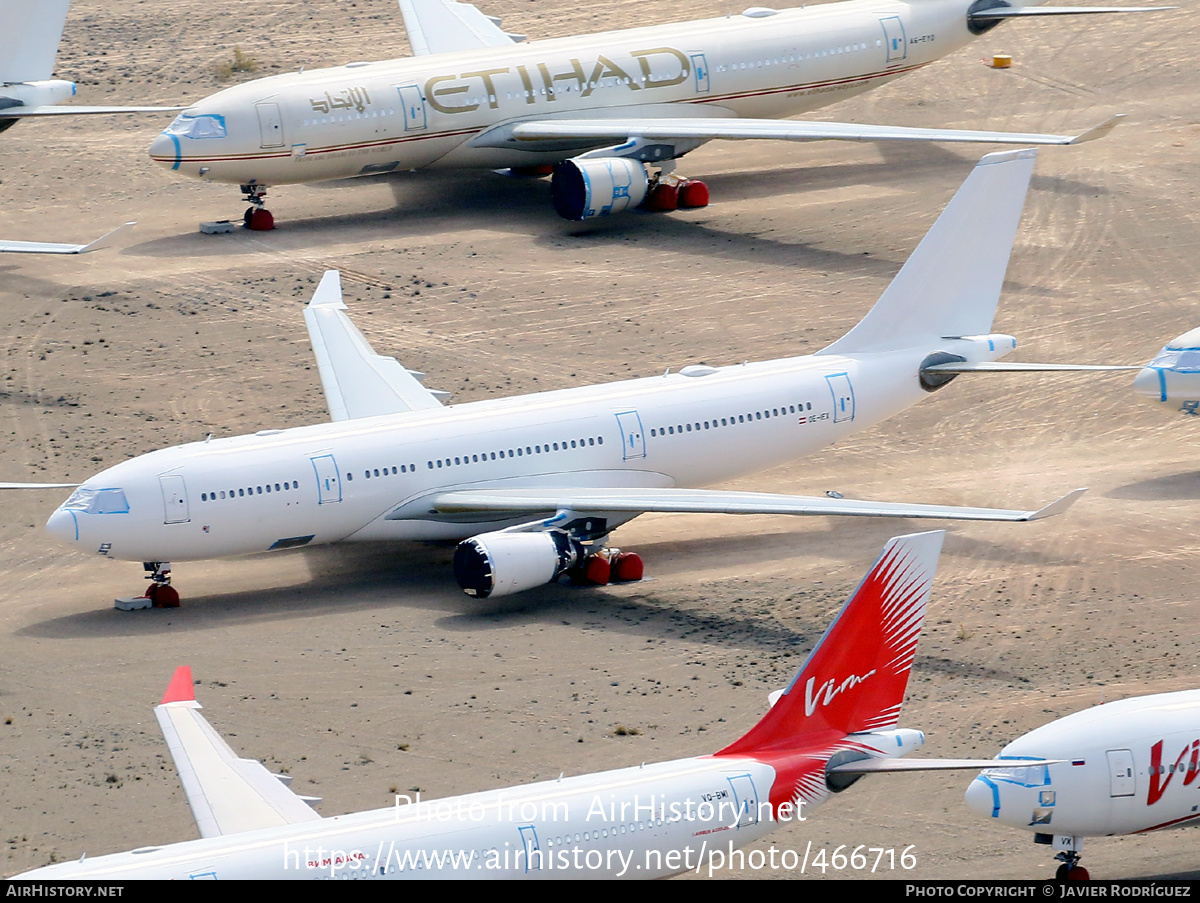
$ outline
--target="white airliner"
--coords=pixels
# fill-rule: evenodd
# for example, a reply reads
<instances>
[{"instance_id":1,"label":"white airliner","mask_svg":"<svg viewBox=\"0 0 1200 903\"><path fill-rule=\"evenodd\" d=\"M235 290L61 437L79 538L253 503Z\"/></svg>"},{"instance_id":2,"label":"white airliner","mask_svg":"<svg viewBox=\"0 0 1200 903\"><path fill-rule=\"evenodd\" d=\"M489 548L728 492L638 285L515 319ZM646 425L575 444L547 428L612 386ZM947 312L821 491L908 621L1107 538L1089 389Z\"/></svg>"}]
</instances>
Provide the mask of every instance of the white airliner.
<instances>
[{"instance_id":1,"label":"white airliner","mask_svg":"<svg viewBox=\"0 0 1200 903\"><path fill-rule=\"evenodd\" d=\"M69 7L70 0L0 0L0 133L26 118L69 115L177 111L180 106L156 106L134 107L62 105L62 101L75 96L76 83L51 77Z\"/></svg>"},{"instance_id":2,"label":"white airliner","mask_svg":"<svg viewBox=\"0 0 1200 903\"><path fill-rule=\"evenodd\" d=\"M1191 417L1200 416L1200 327L1181 335L1166 345L1135 377L1134 392L1152 402Z\"/></svg>"},{"instance_id":3,"label":"white airliner","mask_svg":"<svg viewBox=\"0 0 1200 903\"><path fill-rule=\"evenodd\" d=\"M1069 145L1105 135L1117 118L1077 136L908 128L854 123L779 121L854 96L942 58L1008 18L1081 13L1124 12L1132 8L1034 7L1021 0L860 0L781 10L756 7L720 18L523 43L473 6L451 0L399 0L414 57L279 75L228 88L189 107L150 146L151 159L182 174L241 186L248 202L246 226L269 230L275 221L263 205L267 187L405 170L471 168L541 172L554 165L552 191L556 211L572 221L621 211L645 201L656 210L707 204L706 186L673 176L674 161L712 139L857 140L917 140Z\"/></svg>"},{"instance_id":4,"label":"white airliner","mask_svg":"<svg viewBox=\"0 0 1200 903\"><path fill-rule=\"evenodd\" d=\"M718 871L739 867L739 849L785 823L805 820L813 809L867 773L985 767L995 760L911 760L899 758L924 745L923 732L896 727L944 535L936 532L894 537L787 687L772 695L772 707L747 734L714 754L432 801L404 801L390 808L323 819L258 761L239 758L199 714L189 667L178 669L156 713L203 839L56 864L17 877L30 880L92 880L217 878L604 877L653 878L688 870Z\"/></svg>"},{"instance_id":5,"label":"white airliner","mask_svg":"<svg viewBox=\"0 0 1200 903\"><path fill-rule=\"evenodd\" d=\"M845 336L814 355L721 367L694 365L661 376L448 406L394 359L377 355L345 315L337 272L326 273L305 314L332 422L181 445L124 461L83 482L50 517L46 529L56 538L89 554L143 562L154 580L146 595L160 605L178 604L178 593L169 584L171 563L345 541L466 539L455 552L455 573L465 592L480 597L505 595L554 581L567 570L603 583L609 563L603 540L614 528L645 512L844 515L1024 521L1061 513L1084 490L1078 490L1037 512L692 489L761 470L811 453L910 407L966 370L1041 367L994 362L1017 343L1012 336L989 334L1037 151L995 153L982 159L868 315ZM640 578L640 560L616 559L616 579Z\"/></svg>"},{"instance_id":6,"label":"white airliner","mask_svg":"<svg viewBox=\"0 0 1200 903\"><path fill-rule=\"evenodd\" d=\"M999 823L1033 832L1035 841L1059 851L1058 879L1088 879L1088 871L1078 865L1084 838L1139 833L1196 824L1200 815L1200 689L1133 698L1105 704L1067 716L1028 733L1007 745L998 758L1010 760L1008 769L987 771L974 780L966 792L967 805L976 812ZM1023 764L1028 759L1056 759L1058 764Z\"/></svg>"}]
</instances>

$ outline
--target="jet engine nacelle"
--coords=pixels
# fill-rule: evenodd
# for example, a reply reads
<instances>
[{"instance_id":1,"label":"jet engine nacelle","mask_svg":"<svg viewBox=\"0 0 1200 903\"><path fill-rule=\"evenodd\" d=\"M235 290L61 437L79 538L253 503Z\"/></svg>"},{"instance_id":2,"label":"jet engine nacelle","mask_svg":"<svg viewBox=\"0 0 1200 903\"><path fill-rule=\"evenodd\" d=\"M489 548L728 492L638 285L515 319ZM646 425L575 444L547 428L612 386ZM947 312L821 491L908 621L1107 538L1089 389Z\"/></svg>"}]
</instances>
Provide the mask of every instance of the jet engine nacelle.
<instances>
[{"instance_id":1,"label":"jet engine nacelle","mask_svg":"<svg viewBox=\"0 0 1200 903\"><path fill-rule=\"evenodd\" d=\"M455 576L464 592L477 598L509 595L550 583L567 569L582 560L586 554L581 544L561 531L530 533L497 532L482 534L462 542L456 548L453 565Z\"/></svg>"},{"instance_id":2,"label":"jet engine nacelle","mask_svg":"<svg viewBox=\"0 0 1200 903\"><path fill-rule=\"evenodd\" d=\"M0 85L0 98L7 98L27 107L57 104L73 96L76 89L75 83L63 80L46 80L23 83L13 83Z\"/></svg>"},{"instance_id":3,"label":"jet engine nacelle","mask_svg":"<svg viewBox=\"0 0 1200 903\"><path fill-rule=\"evenodd\" d=\"M623 211L641 204L647 193L649 180L645 166L640 161L621 157L602 157L598 158L573 158L555 166L552 179L552 195L556 213L569 220L578 221Z\"/></svg>"},{"instance_id":4,"label":"jet engine nacelle","mask_svg":"<svg viewBox=\"0 0 1200 903\"><path fill-rule=\"evenodd\" d=\"M1200 329L1195 329L1178 337L1166 345L1150 363L1138 373L1134 381L1134 392L1149 400L1190 416L1200 416Z\"/></svg>"}]
</instances>

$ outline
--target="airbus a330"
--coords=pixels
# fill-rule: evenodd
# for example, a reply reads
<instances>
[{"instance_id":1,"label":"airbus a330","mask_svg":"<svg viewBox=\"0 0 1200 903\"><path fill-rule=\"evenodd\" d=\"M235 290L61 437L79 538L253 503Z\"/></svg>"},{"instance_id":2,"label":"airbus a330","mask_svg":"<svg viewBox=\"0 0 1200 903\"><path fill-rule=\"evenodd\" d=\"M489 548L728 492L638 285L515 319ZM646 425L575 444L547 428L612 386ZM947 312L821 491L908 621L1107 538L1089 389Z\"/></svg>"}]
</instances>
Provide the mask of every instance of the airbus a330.
<instances>
[{"instance_id":1,"label":"airbus a330","mask_svg":"<svg viewBox=\"0 0 1200 903\"><path fill-rule=\"evenodd\" d=\"M1026 521L1062 512L1082 489L1040 510L1007 510L694 489L794 460L880 422L937 391L962 372L1037 369L1044 365L999 363L1017 340L990 331L1036 155L1026 150L993 154L982 159L867 316L843 337L814 355L719 367L696 364L662 376L448 406L394 359L377 355L345 315L337 272L326 273L305 313L332 422L185 444L126 460L83 482L50 517L46 529L56 538L91 555L144 562L153 580L144 597L164 606L179 602L170 577L171 563L347 541L458 539L454 568L462 589L476 597L501 596L552 582L567 572L594 583L642 576L636 557L615 558L604 544L613 529L644 512L839 515Z\"/></svg>"},{"instance_id":2,"label":"airbus a330","mask_svg":"<svg viewBox=\"0 0 1200 903\"><path fill-rule=\"evenodd\" d=\"M1007 19L1080 13L1123 12L1133 8L1037 7L1018 0L858 0L779 10L756 6L726 17L525 43L471 5L445 0L399 0L414 57L272 76L223 90L187 108L151 145L150 158L175 172L212 181L240 185L247 200L246 226L266 230L275 224L263 203L268 187L406 170L477 168L543 174L552 167L554 208L565 218L580 221L642 204L661 210L708 204L706 185L674 175L675 160L713 139L904 140L1070 145L1105 135L1117 118L1076 136L778 120L818 109L881 85L948 55Z\"/></svg>"},{"instance_id":3,"label":"airbus a330","mask_svg":"<svg viewBox=\"0 0 1200 903\"><path fill-rule=\"evenodd\" d=\"M291 778L270 774L260 762L239 758L199 713L189 667L179 668L155 712L180 776L202 839L59 863L17 876L20 880L226 879L539 878L570 877L654 878L704 866L710 873L737 866L739 849L786 823L805 820L809 813L868 773L975 768L991 765L993 760L903 759L925 743L922 731L896 727L944 537L942 532L894 537L787 687L771 695L771 708L749 732L714 754L430 801L405 797L389 808L323 819L286 785Z\"/></svg>"}]
</instances>

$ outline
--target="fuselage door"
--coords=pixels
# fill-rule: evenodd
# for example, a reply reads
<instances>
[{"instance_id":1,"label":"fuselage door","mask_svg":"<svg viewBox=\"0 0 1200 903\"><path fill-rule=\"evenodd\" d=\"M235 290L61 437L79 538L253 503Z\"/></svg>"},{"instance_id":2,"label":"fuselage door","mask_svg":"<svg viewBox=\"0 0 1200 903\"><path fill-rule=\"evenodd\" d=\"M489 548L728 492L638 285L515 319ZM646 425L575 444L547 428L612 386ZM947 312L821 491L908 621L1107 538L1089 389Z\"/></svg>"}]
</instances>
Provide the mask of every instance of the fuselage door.
<instances>
[{"instance_id":1,"label":"fuselage door","mask_svg":"<svg viewBox=\"0 0 1200 903\"><path fill-rule=\"evenodd\" d=\"M275 103L259 103L255 105L259 120L260 128L261 144L262 148L282 147L284 143L284 137L282 119L279 104Z\"/></svg>"},{"instance_id":2,"label":"fuselage door","mask_svg":"<svg viewBox=\"0 0 1200 903\"><path fill-rule=\"evenodd\" d=\"M705 94L709 93L710 86L709 75L709 69L706 62L705 54L701 53L692 53L691 57L695 80L696 94Z\"/></svg>"},{"instance_id":3,"label":"fuselage door","mask_svg":"<svg viewBox=\"0 0 1200 903\"><path fill-rule=\"evenodd\" d=\"M183 476L179 475L166 475L159 477L164 504L164 524L171 524L186 523L190 521L189 508L186 493L186 488Z\"/></svg>"},{"instance_id":4,"label":"fuselage door","mask_svg":"<svg viewBox=\"0 0 1200 903\"><path fill-rule=\"evenodd\" d=\"M1115 749L1106 751L1110 774L1110 797L1130 797L1135 795L1134 760L1131 750L1127 749Z\"/></svg>"},{"instance_id":5,"label":"fuselage door","mask_svg":"<svg viewBox=\"0 0 1200 903\"><path fill-rule=\"evenodd\" d=\"M747 773L740 775L726 777L734 794L736 808L739 814L738 828L750 826L758 823L759 811L757 793L751 775Z\"/></svg>"},{"instance_id":6,"label":"fuselage door","mask_svg":"<svg viewBox=\"0 0 1200 903\"><path fill-rule=\"evenodd\" d=\"M844 372L825 376L832 395L834 407L834 422L853 421L855 413L855 403L853 391L848 374Z\"/></svg>"},{"instance_id":7,"label":"fuselage door","mask_svg":"<svg viewBox=\"0 0 1200 903\"><path fill-rule=\"evenodd\" d=\"M404 115L404 125L405 131L414 131L426 129L427 124L427 118L424 98L419 88L414 85L397 87L400 97Z\"/></svg>"},{"instance_id":8,"label":"fuselage door","mask_svg":"<svg viewBox=\"0 0 1200 903\"><path fill-rule=\"evenodd\" d=\"M330 504L340 502L342 497L339 472L333 455L314 456L310 459L313 465L317 481L319 494L319 504Z\"/></svg>"},{"instance_id":9,"label":"fuselage door","mask_svg":"<svg viewBox=\"0 0 1200 903\"><path fill-rule=\"evenodd\" d=\"M524 871L526 872L542 870L542 855L535 825L519 826L519 831L523 844L525 855Z\"/></svg>"},{"instance_id":10,"label":"fuselage door","mask_svg":"<svg viewBox=\"0 0 1200 903\"><path fill-rule=\"evenodd\" d=\"M623 441L623 460L627 460L646 457L646 451L643 431L639 415L636 411L628 411L616 414Z\"/></svg>"},{"instance_id":11,"label":"fuselage door","mask_svg":"<svg viewBox=\"0 0 1200 903\"><path fill-rule=\"evenodd\" d=\"M901 18L897 16L880 18L880 23L884 31L887 45L887 63L902 61L906 59L907 51L905 31Z\"/></svg>"}]
</instances>

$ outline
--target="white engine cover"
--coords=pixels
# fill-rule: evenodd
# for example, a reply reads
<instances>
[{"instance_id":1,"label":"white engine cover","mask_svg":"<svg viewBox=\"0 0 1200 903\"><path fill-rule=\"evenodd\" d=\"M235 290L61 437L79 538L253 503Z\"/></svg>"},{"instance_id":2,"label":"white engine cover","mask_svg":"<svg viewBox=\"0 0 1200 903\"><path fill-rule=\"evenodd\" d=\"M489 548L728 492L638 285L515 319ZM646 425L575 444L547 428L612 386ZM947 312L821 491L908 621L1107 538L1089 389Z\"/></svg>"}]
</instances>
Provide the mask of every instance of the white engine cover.
<instances>
[{"instance_id":1,"label":"white engine cover","mask_svg":"<svg viewBox=\"0 0 1200 903\"><path fill-rule=\"evenodd\" d=\"M478 535L459 544L454 556L454 572L459 584L467 594L479 598L505 596L550 583L578 559L578 544L562 533L552 532L522 533L495 532Z\"/></svg>"},{"instance_id":2,"label":"white engine cover","mask_svg":"<svg viewBox=\"0 0 1200 903\"><path fill-rule=\"evenodd\" d=\"M619 212L635 207L645 199L649 182L645 166L640 161L619 157L604 157L592 159L576 158L564 162L555 167L552 182L552 194L556 212L568 220L578 221Z\"/></svg>"}]
</instances>

